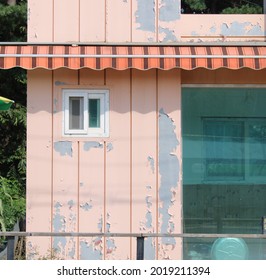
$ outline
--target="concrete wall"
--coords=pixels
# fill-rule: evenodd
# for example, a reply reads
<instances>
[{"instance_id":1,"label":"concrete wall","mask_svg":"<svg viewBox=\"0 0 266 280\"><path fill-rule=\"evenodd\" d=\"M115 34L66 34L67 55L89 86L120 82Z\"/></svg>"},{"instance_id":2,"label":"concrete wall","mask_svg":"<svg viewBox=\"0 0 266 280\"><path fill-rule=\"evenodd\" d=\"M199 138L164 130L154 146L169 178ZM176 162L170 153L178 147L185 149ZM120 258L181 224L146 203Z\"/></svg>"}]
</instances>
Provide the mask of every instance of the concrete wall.
<instances>
[{"instance_id":1,"label":"concrete wall","mask_svg":"<svg viewBox=\"0 0 266 280\"><path fill-rule=\"evenodd\" d=\"M265 37L265 19L264 15L193 15L181 14L181 0L67 0L29 0L28 3L29 10L28 15L28 42L66 42L101 43L105 42L112 43L116 42L123 43L133 43L144 42L148 43L161 42L175 42L179 41L186 42L219 41L219 42L236 41L264 41Z\"/></svg>"}]
</instances>

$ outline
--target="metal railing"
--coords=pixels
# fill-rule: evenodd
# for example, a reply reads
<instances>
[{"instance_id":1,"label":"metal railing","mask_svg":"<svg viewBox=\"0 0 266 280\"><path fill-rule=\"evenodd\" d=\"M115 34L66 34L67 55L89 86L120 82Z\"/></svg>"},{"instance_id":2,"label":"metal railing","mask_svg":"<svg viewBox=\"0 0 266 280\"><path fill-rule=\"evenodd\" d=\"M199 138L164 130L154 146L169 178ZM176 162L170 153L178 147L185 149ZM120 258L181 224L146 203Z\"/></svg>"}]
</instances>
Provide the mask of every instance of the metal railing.
<instances>
[{"instance_id":1,"label":"metal railing","mask_svg":"<svg viewBox=\"0 0 266 280\"><path fill-rule=\"evenodd\" d=\"M8 232L0 232L0 237L7 237L7 260L14 260L15 242L15 237L103 237L107 238L116 237L127 237L136 238L137 242L136 259L139 260L144 260L144 243L145 239L150 237L155 238L165 238L163 237L172 238L235 238L258 239L266 239L266 234L196 234L186 233L174 234L158 233L105 233L71 232L20 232L12 231Z\"/></svg>"}]
</instances>

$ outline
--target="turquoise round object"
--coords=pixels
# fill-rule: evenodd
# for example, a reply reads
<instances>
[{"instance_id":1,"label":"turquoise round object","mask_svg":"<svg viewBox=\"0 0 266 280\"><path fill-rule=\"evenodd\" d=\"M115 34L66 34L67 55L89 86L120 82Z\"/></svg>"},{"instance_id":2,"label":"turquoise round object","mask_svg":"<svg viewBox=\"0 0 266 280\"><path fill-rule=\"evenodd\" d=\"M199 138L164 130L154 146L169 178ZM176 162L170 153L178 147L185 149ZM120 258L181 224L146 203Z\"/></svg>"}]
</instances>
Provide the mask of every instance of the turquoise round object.
<instances>
[{"instance_id":1,"label":"turquoise round object","mask_svg":"<svg viewBox=\"0 0 266 280\"><path fill-rule=\"evenodd\" d=\"M212 246L211 253L211 258L214 260L244 260L248 259L249 252L248 251L248 247L243 239L239 238L219 238L217 239L216 239Z\"/></svg>"}]
</instances>

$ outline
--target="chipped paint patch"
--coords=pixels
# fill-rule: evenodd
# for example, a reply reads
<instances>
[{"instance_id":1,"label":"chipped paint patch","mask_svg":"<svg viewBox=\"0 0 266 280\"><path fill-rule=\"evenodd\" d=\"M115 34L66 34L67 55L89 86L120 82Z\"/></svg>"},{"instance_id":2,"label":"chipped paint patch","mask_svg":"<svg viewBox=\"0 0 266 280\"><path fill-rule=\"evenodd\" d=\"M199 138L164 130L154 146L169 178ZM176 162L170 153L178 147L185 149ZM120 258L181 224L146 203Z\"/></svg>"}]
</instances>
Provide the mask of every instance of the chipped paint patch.
<instances>
[{"instance_id":1,"label":"chipped paint patch","mask_svg":"<svg viewBox=\"0 0 266 280\"><path fill-rule=\"evenodd\" d=\"M54 143L54 147L55 151L59 153L62 156L68 156L72 157L73 150L72 149L72 142L68 141L59 141Z\"/></svg>"},{"instance_id":2,"label":"chipped paint patch","mask_svg":"<svg viewBox=\"0 0 266 280\"><path fill-rule=\"evenodd\" d=\"M212 26L210 29L210 31L212 34L216 34L217 28L216 26Z\"/></svg>"},{"instance_id":3,"label":"chipped paint patch","mask_svg":"<svg viewBox=\"0 0 266 280\"><path fill-rule=\"evenodd\" d=\"M55 213L53 219L53 230L56 232L65 231L66 227L66 221L64 216L60 215L60 209L62 206L63 205L58 202L57 202L54 207L55 209Z\"/></svg>"},{"instance_id":4,"label":"chipped paint patch","mask_svg":"<svg viewBox=\"0 0 266 280\"><path fill-rule=\"evenodd\" d=\"M177 41L177 38L174 33L174 30L170 30L169 28L165 28L159 27L159 33L164 35L164 37L162 41L163 42L170 42Z\"/></svg>"},{"instance_id":5,"label":"chipped paint patch","mask_svg":"<svg viewBox=\"0 0 266 280\"><path fill-rule=\"evenodd\" d=\"M243 36L247 35L260 36L264 35L263 32L262 28L259 24L253 25L249 22L245 22L241 23L236 21L234 23L233 21L230 25L226 23L223 23L221 27L221 35L226 36Z\"/></svg>"},{"instance_id":6,"label":"chipped paint patch","mask_svg":"<svg viewBox=\"0 0 266 280\"><path fill-rule=\"evenodd\" d=\"M27 242L27 260L33 260L37 258L38 256L37 247L35 246L33 246L32 242L28 241L30 242Z\"/></svg>"},{"instance_id":7,"label":"chipped paint patch","mask_svg":"<svg viewBox=\"0 0 266 280\"><path fill-rule=\"evenodd\" d=\"M99 220L98 224L97 225L97 226L99 230L99 232L103 233L101 232L103 232L103 219L102 216Z\"/></svg>"},{"instance_id":8,"label":"chipped paint patch","mask_svg":"<svg viewBox=\"0 0 266 280\"><path fill-rule=\"evenodd\" d=\"M99 260L103 257L102 256L101 250L94 247L95 243L95 241L93 244L89 244L89 243L85 241L81 241L80 244L80 259L83 260Z\"/></svg>"},{"instance_id":9,"label":"chipped paint patch","mask_svg":"<svg viewBox=\"0 0 266 280\"><path fill-rule=\"evenodd\" d=\"M159 19L166 22L178 20L180 17L181 12L180 9L180 0L161 0L161 6L159 10Z\"/></svg>"},{"instance_id":10,"label":"chipped paint patch","mask_svg":"<svg viewBox=\"0 0 266 280\"><path fill-rule=\"evenodd\" d=\"M93 208L92 207L91 200L90 203L86 202L86 203L80 205L80 209L81 208L86 211L88 211Z\"/></svg>"},{"instance_id":11,"label":"chipped paint patch","mask_svg":"<svg viewBox=\"0 0 266 280\"><path fill-rule=\"evenodd\" d=\"M114 238L112 238L108 237L107 239L106 237L106 253L108 254L112 254L116 249L115 241ZM111 225L110 219L111 217L110 213L107 213L106 231L108 233L110 233Z\"/></svg>"},{"instance_id":12,"label":"chipped paint patch","mask_svg":"<svg viewBox=\"0 0 266 280\"><path fill-rule=\"evenodd\" d=\"M108 143L107 146L107 152L111 152L109 151L113 150L113 144L112 143Z\"/></svg>"},{"instance_id":13,"label":"chipped paint patch","mask_svg":"<svg viewBox=\"0 0 266 280\"><path fill-rule=\"evenodd\" d=\"M148 31L155 32L155 0L144 0L146 1L141 0L137 0L137 10L135 13L136 21L139 25L139 29L144 31Z\"/></svg>"},{"instance_id":14,"label":"chipped paint patch","mask_svg":"<svg viewBox=\"0 0 266 280\"><path fill-rule=\"evenodd\" d=\"M179 176L179 162L177 157L175 153L179 142L176 135L174 121L165 113L163 109L160 109L159 116L159 165L160 181L159 194L160 206L159 210L161 221L161 233L169 233L173 230L174 224L172 224L172 216L169 212L173 202L172 202L174 195L173 189L177 188ZM162 244L175 244L175 238L162 238Z\"/></svg>"},{"instance_id":15,"label":"chipped paint patch","mask_svg":"<svg viewBox=\"0 0 266 280\"><path fill-rule=\"evenodd\" d=\"M151 168L153 175L155 171L155 162L153 157L152 156L148 156L148 158L147 158Z\"/></svg>"},{"instance_id":16,"label":"chipped paint patch","mask_svg":"<svg viewBox=\"0 0 266 280\"><path fill-rule=\"evenodd\" d=\"M151 237L149 237L145 240L144 247L144 251L145 257L144 255L145 260L154 260L156 259L155 248L155 239Z\"/></svg>"},{"instance_id":17,"label":"chipped paint patch","mask_svg":"<svg viewBox=\"0 0 266 280\"><path fill-rule=\"evenodd\" d=\"M146 186L147 194L146 199L145 197L146 210L145 219L144 221L140 221L140 232L151 233L155 232L154 231L153 223L152 210L152 194L151 196L152 187L150 186ZM154 260L156 255L155 250L155 238L149 237L145 239L144 246L144 259L147 260Z\"/></svg>"},{"instance_id":18,"label":"chipped paint patch","mask_svg":"<svg viewBox=\"0 0 266 280\"><path fill-rule=\"evenodd\" d=\"M84 146L83 147L84 151L88 151L92 148L103 148L103 144L99 143L101 142L91 141L86 141L88 142L84 142Z\"/></svg>"}]
</instances>

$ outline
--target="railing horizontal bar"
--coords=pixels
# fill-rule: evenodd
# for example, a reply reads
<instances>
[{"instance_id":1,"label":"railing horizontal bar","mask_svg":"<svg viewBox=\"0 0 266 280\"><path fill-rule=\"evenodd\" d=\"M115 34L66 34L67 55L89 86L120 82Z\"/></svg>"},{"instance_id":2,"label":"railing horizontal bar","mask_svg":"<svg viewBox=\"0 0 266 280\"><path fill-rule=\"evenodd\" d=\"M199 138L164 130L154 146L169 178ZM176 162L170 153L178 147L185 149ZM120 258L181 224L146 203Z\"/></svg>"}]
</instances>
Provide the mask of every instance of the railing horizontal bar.
<instances>
[{"instance_id":1,"label":"railing horizontal bar","mask_svg":"<svg viewBox=\"0 0 266 280\"><path fill-rule=\"evenodd\" d=\"M266 239L266 234L195 234L189 233L177 234L171 233L173 234L163 233L105 233L71 232L17 232L0 232L0 237L20 236L21 237L97 237L153 237L164 237L187 238L237 238L260 239Z\"/></svg>"}]
</instances>

